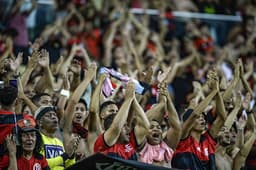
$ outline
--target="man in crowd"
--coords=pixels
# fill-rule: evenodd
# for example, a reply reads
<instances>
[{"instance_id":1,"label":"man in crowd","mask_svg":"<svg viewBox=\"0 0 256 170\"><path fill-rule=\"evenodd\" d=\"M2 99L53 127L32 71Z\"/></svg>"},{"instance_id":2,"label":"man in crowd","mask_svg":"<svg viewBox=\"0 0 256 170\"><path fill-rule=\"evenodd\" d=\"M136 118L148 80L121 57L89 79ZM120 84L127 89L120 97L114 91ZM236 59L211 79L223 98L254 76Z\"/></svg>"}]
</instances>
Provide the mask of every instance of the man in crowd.
<instances>
[{"instance_id":1,"label":"man in crowd","mask_svg":"<svg viewBox=\"0 0 256 170\"><path fill-rule=\"evenodd\" d=\"M74 154L74 152L76 149L78 142L79 139L74 139L66 143L65 142L66 146L64 149L64 145L62 141L55 136L56 131L57 131L59 126L58 122L58 118L55 110L54 107L50 106L43 106L39 108L35 114L35 118L39 127L39 130L42 137L43 143L42 151L41 152L46 158L49 165L50 169L56 170L60 170L65 168L75 163Z\"/></svg>"}]
</instances>

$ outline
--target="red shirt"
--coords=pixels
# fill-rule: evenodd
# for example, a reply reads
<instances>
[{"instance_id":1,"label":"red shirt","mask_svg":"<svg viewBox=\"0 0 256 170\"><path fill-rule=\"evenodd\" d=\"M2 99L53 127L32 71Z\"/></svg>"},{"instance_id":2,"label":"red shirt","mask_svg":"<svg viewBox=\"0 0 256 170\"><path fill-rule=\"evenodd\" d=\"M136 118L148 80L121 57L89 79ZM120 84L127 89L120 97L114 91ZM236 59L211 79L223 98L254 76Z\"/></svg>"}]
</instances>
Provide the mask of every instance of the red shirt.
<instances>
[{"instance_id":1,"label":"red shirt","mask_svg":"<svg viewBox=\"0 0 256 170\"><path fill-rule=\"evenodd\" d=\"M91 54L95 59L99 59L100 55L100 51L99 46L101 38L101 33L99 29L96 29L92 30L89 34L85 35L85 41L87 49L90 55Z\"/></svg>"},{"instance_id":2,"label":"red shirt","mask_svg":"<svg viewBox=\"0 0 256 170\"><path fill-rule=\"evenodd\" d=\"M1 145L3 144L5 139L8 134L12 133L14 127L16 122L21 119L25 117L26 117L26 115L18 114L16 114L13 112L8 111L4 110L0 110L0 130L1 128L0 135L0 144ZM2 150L1 146L0 145L0 156L1 155L3 151Z\"/></svg>"},{"instance_id":3,"label":"red shirt","mask_svg":"<svg viewBox=\"0 0 256 170\"><path fill-rule=\"evenodd\" d=\"M128 160L137 160L136 149L136 144L135 137L133 131L130 134L130 140L128 144L121 144L117 143L112 146L108 146L105 141L104 138L104 133L99 136L96 141L94 145L94 151L95 153L100 152L106 155L108 155L121 158Z\"/></svg>"},{"instance_id":4,"label":"red shirt","mask_svg":"<svg viewBox=\"0 0 256 170\"><path fill-rule=\"evenodd\" d=\"M206 133L202 135L202 139L203 138L200 142L198 142L191 136L190 135L187 139L183 140L180 141L177 148L175 152L175 155L181 153L188 152L192 153L198 157L201 161L208 161L209 159L209 155L215 153L216 143L208 133L207 131Z\"/></svg>"},{"instance_id":5,"label":"red shirt","mask_svg":"<svg viewBox=\"0 0 256 170\"><path fill-rule=\"evenodd\" d=\"M17 164L18 170L49 170L48 164L46 160L42 155L38 156L34 156L34 154L30 159L30 160L25 159L22 155L21 157L17 159ZM2 160L2 162L3 160L8 167L9 164L9 156L7 155L5 155Z\"/></svg>"},{"instance_id":6,"label":"red shirt","mask_svg":"<svg viewBox=\"0 0 256 170\"><path fill-rule=\"evenodd\" d=\"M199 142L197 141L191 136L185 139L180 141L176 150L174 156L172 160L172 164L174 168L183 169L205 169L214 170L216 169L215 160L215 153L216 143L214 139L212 138L208 132L207 132L202 135L200 140Z\"/></svg>"}]
</instances>

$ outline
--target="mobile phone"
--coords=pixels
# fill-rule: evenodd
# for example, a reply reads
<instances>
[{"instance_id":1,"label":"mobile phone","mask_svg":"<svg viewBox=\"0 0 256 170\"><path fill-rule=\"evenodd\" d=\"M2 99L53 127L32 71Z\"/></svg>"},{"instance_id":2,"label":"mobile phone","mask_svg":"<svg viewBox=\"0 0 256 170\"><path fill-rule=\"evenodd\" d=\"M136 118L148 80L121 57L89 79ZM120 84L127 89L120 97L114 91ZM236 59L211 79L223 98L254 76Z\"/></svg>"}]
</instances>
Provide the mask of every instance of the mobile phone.
<instances>
[{"instance_id":1,"label":"mobile phone","mask_svg":"<svg viewBox=\"0 0 256 170\"><path fill-rule=\"evenodd\" d=\"M18 84L17 79L13 79L9 80L9 85L14 87L17 88L18 88Z\"/></svg>"}]
</instances>

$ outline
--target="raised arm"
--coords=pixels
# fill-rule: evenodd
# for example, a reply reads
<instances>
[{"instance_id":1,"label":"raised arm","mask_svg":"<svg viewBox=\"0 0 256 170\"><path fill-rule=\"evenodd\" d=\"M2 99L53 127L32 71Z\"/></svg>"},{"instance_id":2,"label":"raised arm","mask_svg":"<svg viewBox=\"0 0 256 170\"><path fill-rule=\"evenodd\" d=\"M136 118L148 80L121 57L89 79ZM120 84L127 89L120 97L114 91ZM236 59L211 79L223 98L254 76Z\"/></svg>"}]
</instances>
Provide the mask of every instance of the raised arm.
<instances>
[{"instance_id":1,"label":"raised arm","mask_svg":"<svg viewBox=\"0 0 256 170\"><path fill-rule=\"evenodd\" d=\"M136 138L136 141L139 146L145 142L148 132L150 124L148 119L144 111L138 102L136 98L135 98L132 105L133 110L136 114L136 116L139 120L136 125L134 130Z\"/></svg>"},{"instance_id":2,"label":"raised arm","mask_svg":"<svg viewBox=\"0 0 256 170\"><path fill-rule=\"evenodd\" d=\"M167 78L167 83L171 83L175 77L177 73L180 69L185 67L190 64L194 61L196 56L195 55L191 55L186 58L174 64L174 65L170 73Z\"/></svg>"},{"instance_id":3,"label":"raised arm","mask_svg":"<svg viewBox=\"0 0 256 170\"><path fill-rule=\"evenodd\" d=\"M130 19L131 19L131 21L139 31L140 41L140 42L137 47L136 50L137 48L137 53L140 57L142 55L143 51L145 48L147 44L148 40L148 36L150 33L150 32L147 26L145 25L143 25L143 23L138 21L132 13L130 13L128 14ZM144 20L147 20L147 16L143 16L145 17Z\"/></svg>"},{"instance_id":4,"label":"raised arm","mask_svg":"<svg viewBox=\"0 0 256 170\"><path fill-rule=\"evenodd\" d=\"M43 76L39 81L37 85L37 89L42 92L44 92L45 89L53 90L54 88L54 78L50 69L50 62L49 55L48 50L47 52L44 48L42 51L41 49L41 57L39 59L38 64L43 68L44 72Z\"/></svg>"},{"instance_id":5,"label":"raised arm","mask_svg":"<svg viewBox=\"0 0 256 170\"><path fill-rule=\"evenodd\" d=\"M237 94L235 100L235 107L228 116L224 124L228 129L230 129L232 125L233 124L235 119L236 119L237 115L238 114L241 107L241 94Z\"/></svg>"},{"instance_id":6,"label":"raised arm","mask_svg":"<svg viewBox=\"0 0 256 170\"><path fill-rule=\"evenodd\" d=\"M20 78L18 78L18 97L23 100L26 104L31 110L32 114L34 114L37 109L38 109L36 105L24 94L24 92L22 84ZM19 113L18 111L17 113Z\"/></svg>"},{"instance_id":7,"label":"raised arm","mask_svg":"<svg viewBox=\"0 0 256 170\"><path fill-rule=\"evenodd\" d=\"M130 108L131 105L135 97L135 95L134 84L131 82L129 82L126 89L126 93L125 100L115 117L112 123L109 128L105 131L104 135L104 139L107 145L109 146L113 146L117 141L120 135L122 129L127 121L128 116Z\"/></svg>"},{"instance_id":8,"label":"raised arm","mask_svg":"<svg viewBox=\"0 0 256 170\"><path fill-rule=\"evenodd\" d=\"M95 132L99 135L103 130L101 126L99 114L100 102L100 98L102 86L104 82L107 75L105 74L101 74L98 81L97 85L92 95L90 104L89 125L89 132Z\"/></svg>"},{"instance_id":9,"label":"raised arm","mask_svg":"<svg viewBox=\"0 0 256 170\"><path fill-rule=\"evenodd\" d=\"M229 88L226 90L225 91L223 94L223 98L224 102L228 100L231 96L234 89L236 89L236 87L239 81L240 77L240 72L241 60L238 60L238 61L235 66L234 75L233 79L232 80L229 85Z\"/></svg>"},{"instance_id":10,"label":"raised arm","mask_svg":"<svg viewBox=\"0 0 256 170\"><path fill-rule=\"evenodd\" d=\"M85 64L85 67L88 68L90 66L91 62L90 56L88 54L85 48L83 47L79 47L79 48L83 55L82 56L84 60Z\"/></svg>"},{"instance_id":11,"label":"raised arm","mask_svg":"<svg viewBox=\"0 0 256 170\"><path fill-rule=\"evenodd\" d=\"M146 113L147 116L149 120L154 120L152 119L159 121L157 122L161 122L163 119L163 115L166 105L166 97L162 95L162 97L160 94L159 98L159 102L151 107Z\"/></svg>"},{"instance_id":12,"label":"raised arm","mask_svg":"<svg viewBox=\"0 0 256 170\"><path fill-rule=\"evenodd\" d=\"M109 66L111 65L112 57L111 50L112 52L113 42L112 42L113 40L117 30L117 26L120 25L120 24L123 20L123 16L120 17L120 18L112 23L111 23L109 28L104 35L103 40L104 47L105 53L103 61L103 65L108 67ZM122 12L121 14L123 15Z\"/></svg>"},{"instance_id":13,"label":"raised arm","mask_svg":"<svg viewBox=\"0 0 256 170\"><path fill-rule=\"evenodd\" d=\"M8 134L5 140L8 151L9 157L9 163L8 170L18 170L17 166L16 151L16 144L14 140L13 139L13 135L9 134L9 136Z\"/></svg>"},{"instance_id":14,"label":"raised arm","mask_svg":"<svg viewBox=\"0 0 256 170\"><path fill-rule=\"evenodd\" d=\"M139 71L140 73L144 68L144 66L142 62L140 57L137 52L131 39L131 36L129 32L128 31L127 29L127 33L123 33L124 39L126 41L128 48L131 52L134 58L135 63L136 67Z\"/></svg>"},{"instance_id":15,"label":"raised arm","mask_svg":"<svg viewBox=\"0 0 256 170\"><path fill-rule=\"evenodd\" d=\"M26 86L26 85L28 82L31 74L34 69L37 65L37 61L39 57L41 54L38 52L33 52L31 57L28 58L28 62L27 66L21 76L21 80L22 86Z\"/></svg>"},{"instance_id":16,"label":"raised arm","mask_svg":"<svg viewBox=\"0 0 256 170\"><path fill-rule=\"evenodd\" d=\"M195 108L194 110L189 110L192 112L190 116L189 116L187 120L186 119L182 126L182 135L181 139L182 139L186 138L189 134L195 122L195 119L202 113L212 100L215 95L216 95L218 91L217 86L217 79L213 77L214 78L208 78L208 80L209 84L212 89L211 91L206 98L201 101Z\"/></svg>"},{"instance_id":17,"label":"raised arm","mask_svg":"<svg viewBox=\"0 0 256 170\"><path fill-rule=\"evenodd\" d=\"M250 93L251 96L253 96L253 92L248 82L245 74L244 71L243 63L241 61L240 66L240 78L244 87L245 90Z\"/></svg>"},{"instance_id":18,"label":"raised arm","mask_svg":"<svg viewBox=\"0 0 256 170\"><path fill-rule=\"evenodd\" d=\"M176 110L172 101L171 96L170 96L166 86L165 88L164 86L164 92L167 98L167 103L168 121L169 129L168 129L166 137L166 142L170 148L171 147L174 150L177 146L180 140L181 136L182 129L181 128L181 124L179 119L178 114Z\"/></svg>"},{"instance_id":19,"label":"raised arm","mask_svg":"<svg viewBox=\"0 0 256 170\"><path fill-rule=\"evenodd\" d=\"M254 125L254 128L249 132L251 133L250 137L245 143L238 153L234 159L233 165L233 169L236 170L240 170L240 169L244 164L247 157L256 139L256 133L255 124L256 126L255 120L253 114L249 114L251 115L248 115L248 119L251 119Z\"/></svg>"},{"instance_id":20,"label":"raised arm","mask_svg":"<svg viewBox=\"0 0 256 170\"><path fill-rule=\"evenodd\" d=\"M216 118L213 123L210 129L209 128L209 132L213 138L216 138L220 130L223 126L225 122L227 117L227 113L225 109L223 100L221 95L219 91L218 89L218 91L215 99L216 105L216 109L215 114L216 112Z\"/></svg>"},{"instance_id":21,"label":"raised arm","mask_svg":"<svg viewBox=\"0 0 256 170\"><path fill-rule=\"evenodd\" d=\"M72 60L78 48L79 47L75 44L76 45L73 45L70 53L67 59L63 62L62 67L61 67L59 72L61 76L62 74L63 76L66 75L66 74L68 70Z\"/></svg>"},{"instance_id":22,"label":"raised arm","mask_svg":"<svg viewBox=\"0 0 256 170\"><path fill-rule=\"evenodd\" d=\"M65 116L64 121L64 126L63 131L68 132L70 132L71 128L72 121L73 117L73 114L72 114L76 103L78 102L86 88L87 88L92 79L95 77L96 71L97 68L96 63L92 63L87 72L84 79L79 85L73 93L69 100L67 107L67 108L64 115Z\"/></svg>"}]
</instances>

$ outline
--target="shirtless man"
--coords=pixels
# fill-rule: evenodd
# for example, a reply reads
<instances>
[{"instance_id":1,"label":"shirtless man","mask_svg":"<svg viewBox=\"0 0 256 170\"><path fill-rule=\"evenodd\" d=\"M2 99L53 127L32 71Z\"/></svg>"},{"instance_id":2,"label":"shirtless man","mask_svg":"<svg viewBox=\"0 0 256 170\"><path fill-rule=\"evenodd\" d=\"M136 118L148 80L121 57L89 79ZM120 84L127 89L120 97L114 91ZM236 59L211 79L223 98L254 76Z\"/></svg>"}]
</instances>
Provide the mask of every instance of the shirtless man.
<instances>
[{"instance_id":1,"label":"shirtless man","mask_svg":"<svg viewBox=\"0 0 256 170\"><path fill-rule=\"evenodd\" d=\"M229 155L227 153L228 146L230 145L231 135L228 128L224 126L223 126L219 133L219 135L217 139L218 140L218 144L216 148L215 156L216 162L216 166L218 170L231 170L232 168L233 158Z\"/></svg>"},{"instance_id":2,"label":"shirtless man","mask_svg":"<svg viewBox=\"0 0 256 170\"><path fill-rule=\"evenodd\" d=\"M70 98L68 102L68 104L64 114L64 120L63 133L64 141L68 141L66 143L71 139L75 137L79 137L80 141L76 150L76 156L77 160L78 160L91 155L93 152L91 148L89 147L93 144L90 139L88 139L90 135L89 134L88 129L91 125L92 121L91 124L88 117L89 115L88 107L86 103L86 102L81 99L80 99L83 93L86 89L91 81L95 76L97 68L96 64L92 63L89 68L84 79L79 85L74 92Z\"/></svg>"}]
</instances>

